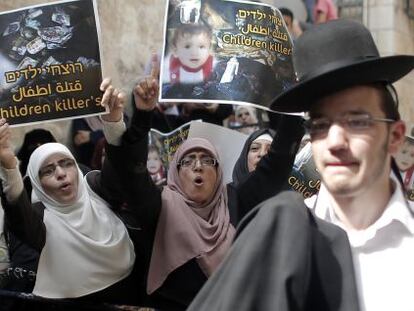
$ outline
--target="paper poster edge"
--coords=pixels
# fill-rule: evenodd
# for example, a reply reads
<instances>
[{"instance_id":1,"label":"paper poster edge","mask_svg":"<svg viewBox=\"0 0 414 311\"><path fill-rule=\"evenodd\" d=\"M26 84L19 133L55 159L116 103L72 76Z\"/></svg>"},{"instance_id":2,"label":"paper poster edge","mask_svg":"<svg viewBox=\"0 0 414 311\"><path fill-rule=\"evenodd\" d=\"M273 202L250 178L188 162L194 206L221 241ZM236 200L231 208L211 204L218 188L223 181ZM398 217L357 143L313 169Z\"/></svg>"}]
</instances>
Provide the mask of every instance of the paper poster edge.
<instances>
[{"instance_id":1,"label":"paper poster edge","mask_svg":"<svg viewBox=\"0 0 414 311\"><path fill-rule=\"evenodd\" d=\"M104 112L93 113L80 115L64 117L60 118L42 120L30 122L21 123L13 124L10 125L10 128L16 128L25 126L29 126L38 124L55 122L68 121L76 119L91 117L95 116L104 115L108 113L109 112L104 111Z\"/></svg>"},{"instance_id":2,"label":"paper poster edge","mask_svg":"<svg viewBox=\"0 0 414 311\"><path fill-rule=\"evenodd\" d=\"M32 8L43 7L66 3L71 2L81 2L85 0L63 0L61 1L54 1L49 3L45 3L28 6L23 7L6 11L0 12L0 16L3 15L11 13L13 13L21 11L28 10ZM91 1L96 1L94 0L88 0Z\"/></svg>"}]
</instances>

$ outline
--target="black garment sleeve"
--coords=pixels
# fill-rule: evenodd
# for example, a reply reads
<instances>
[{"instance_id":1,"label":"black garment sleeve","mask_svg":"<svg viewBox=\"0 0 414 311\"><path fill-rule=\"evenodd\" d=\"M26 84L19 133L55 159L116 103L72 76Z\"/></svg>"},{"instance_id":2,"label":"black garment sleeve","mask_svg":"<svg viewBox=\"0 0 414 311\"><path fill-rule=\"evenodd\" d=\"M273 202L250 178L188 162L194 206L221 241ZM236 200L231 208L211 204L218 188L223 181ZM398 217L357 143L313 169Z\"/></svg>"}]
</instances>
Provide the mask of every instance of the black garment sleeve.
<instances>
[{"instance_id":1,"label":"black garment sleeve","mask_svg":"<svg viewBox=\"0 0 414 311\"><path fill-rule=\"evenodd\" d=\"M138 218L143 230L152 238L156 227L161 206L161 191L153 182L147 170L148 138L148 133L151 127L152 117L153 112L135 110L130 127L126 131L123 136L121 146L108 145L108 150L106 155L111 165L116 171L119 176L119 180L125 200L129 208L132 209Z\"/></svg>"},{"instance_id":2,"label":"black garment sleeve","mask_svg":"<svg viewBox=\"0 0 414 311\"><path fill-rule=\"evenodd\" d=\"M236 186L237 198L237 214L239 220L258 204L280 192L282 188L286 183L290 172L291 172L294 161L301 139L304 134L304 130L302 118L294 116L282 116L278 123L275 136L273 140L268 154L261 159L257 166L255 171L251 172L245 180L241 182Z\"/></svg>"},{"instance_id":3,"label":"black garment sleeve","mask_svg":"<svg viewBox=\"0 0 414 311\"><path fill-rule=\"evenodd\" d=\"M123 196L122 184L119 175L116 171L116 169L109 160L111 156L111 150L110 146L107 142L105 146L106 153L102 167L100 171L91 171L86 175L87 181L92 190L100 196L104 200L109 203L110 208L114 210L115 212L119 212L118 208L122 206L125 200Z\"/></svg>"},{"instance_id":4,"label":"black garment sleeve","mask_svg":"<svg viewBox=\"0 0 414 311\"><path fill-rule=\"evenodd\" d=\"M27 191L24 189L15 202L8 202L2 190L1 193L1 199L5 214L5 225L9 231L16 235L20 240L39 252L41 251L45 244L46 238L46 228L43 221L43 213L44 207L40 204L31 204Z\"/></svg>"}]
</instances>

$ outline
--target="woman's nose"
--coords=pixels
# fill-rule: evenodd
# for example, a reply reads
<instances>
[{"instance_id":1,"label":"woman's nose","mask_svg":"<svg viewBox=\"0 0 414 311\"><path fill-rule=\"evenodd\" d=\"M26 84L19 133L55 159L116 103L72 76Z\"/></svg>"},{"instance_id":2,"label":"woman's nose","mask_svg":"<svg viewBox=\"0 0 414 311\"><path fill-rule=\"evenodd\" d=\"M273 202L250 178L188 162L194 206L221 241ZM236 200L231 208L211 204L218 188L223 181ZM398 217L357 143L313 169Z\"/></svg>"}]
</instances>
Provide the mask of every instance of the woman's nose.
<instances>
[{"instance_id":1,"label":"woman's nose","mask_svg":"<svg viewBox=\"0 0 414 311\"><path fill-rule=\"evenodd\" d=\"M61 167L58 165L57 167L56 165L55 171L55 175L59 177L67 175L66 174L66 170Z\"/></svg>"},{"instance_id":2,"label":"woman's nose","mask_svg":"<svg viewBox=\"0 0 414 311\"><path fill-rule=\"evenodd\" d=\"M195 170L200 170L202 167L201 161L200 159L196 159L194 163L193 168Z\"/></svg>"},{"instance_id":3,"label":"woman's nose","mask_svg":"<svg viewBox=\"0 0 414 311\"><path fill-rule=\"evenodd\" d=\"M261 157L262 157L266 155L268 151L266 147L267 146L263 146L260 148L259 155Z\"/></svg>"}]
</instances>

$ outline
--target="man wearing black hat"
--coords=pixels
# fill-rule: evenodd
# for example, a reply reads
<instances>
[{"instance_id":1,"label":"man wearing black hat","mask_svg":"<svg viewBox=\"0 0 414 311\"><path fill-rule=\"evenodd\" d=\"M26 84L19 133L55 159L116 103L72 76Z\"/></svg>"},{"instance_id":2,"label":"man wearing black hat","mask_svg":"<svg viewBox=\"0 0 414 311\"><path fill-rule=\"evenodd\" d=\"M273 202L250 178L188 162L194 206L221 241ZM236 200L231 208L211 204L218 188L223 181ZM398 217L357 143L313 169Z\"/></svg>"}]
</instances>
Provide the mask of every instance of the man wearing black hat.
<instances>
[{"instance_id":1,"label":"man wearing black hat","mask_svg":"<svg viewBox=\"0 0 414 311\"><path fill-rule=\"evenodd\" d=\"M305 33L297 40L293 57L295 69L298 75L298 84L275 99L272 105L273 110L285 112L307 112L309 117L306 123L311 139L315 164L322 178L322 186L318 195L305 202L318 217L338 225L347 232L352 251L361 310L409 310L413 309L411 285L414 279L414 217L400 184L391 180L391 167L395 164L393 158L404 140L405 126L398 113L396 92L391 84L410 72L414 67L414 56L405 55L380 57L370 32L361 24L344 20L339 20L317 26ZM315 49L322 45L325 49Z\"/></svg>"},{"instance_id":2,"label":"man wearing black hat","mask_svg":"<svg viewBox=\"0 0 414 311\"><path fill-rule=\"evenodd\" d=\"M391 167L395 165L393 157L404 139L405 125L400 119L397 107L397 96L391 84L414 69L414 56L398 56L380 57L370 32L361 24L344 20L334 20L314 27L298 38L293 53L293 60L299 83L273 100L272 109L283 112L307 112L309 117L306 123L311 138L314 160L322 179L322 186L318 195L307 202L309 209L302 205L303 200L290 192L285 192L266 201L255 208L238 227L237 238L230 251L218 270L209 280L191 305L188 311L221 310L270 310L327 310L331 311L384 310L413 310L411 283L414 279L414 217L399 183L391 180Z\"/></svg>"}]
</instances>

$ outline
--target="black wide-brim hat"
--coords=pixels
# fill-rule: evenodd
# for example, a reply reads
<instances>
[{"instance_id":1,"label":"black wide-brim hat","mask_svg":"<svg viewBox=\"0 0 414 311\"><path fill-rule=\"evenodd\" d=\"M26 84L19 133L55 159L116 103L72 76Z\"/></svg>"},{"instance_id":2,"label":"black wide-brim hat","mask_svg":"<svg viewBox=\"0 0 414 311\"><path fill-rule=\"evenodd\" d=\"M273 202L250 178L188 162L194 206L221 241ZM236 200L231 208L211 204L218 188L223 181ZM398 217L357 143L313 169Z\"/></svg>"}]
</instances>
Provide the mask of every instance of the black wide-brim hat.
<instances>
[{"instance_id":1,"label":"black wide-brim hat","mask_svg":"<svg viewBox=\"0 0 414 311\"><path fill-rule=\"evenodd\" d=\"M270 105L271 109L282 112L296 112L309 111L311 104L317 99L323 96L352 86L377 82L392 83L398 80L410 72L414 67L414 55L400 55L381 57L375 44L371 34L367 28L361 24L354 21L339 19L315 26L302 34L295 43L293 50L293 62L298 82L289 89L275 98Z\"/></svg>"}]
</instances>

